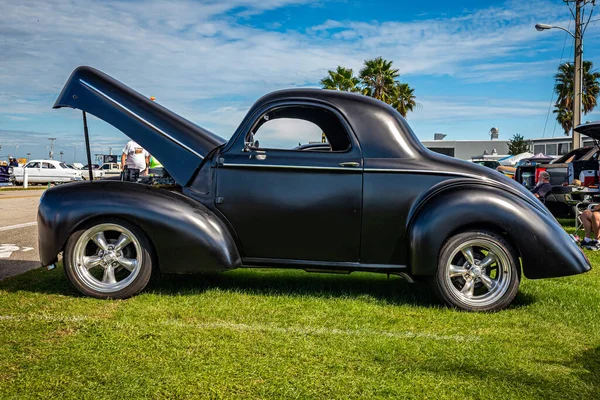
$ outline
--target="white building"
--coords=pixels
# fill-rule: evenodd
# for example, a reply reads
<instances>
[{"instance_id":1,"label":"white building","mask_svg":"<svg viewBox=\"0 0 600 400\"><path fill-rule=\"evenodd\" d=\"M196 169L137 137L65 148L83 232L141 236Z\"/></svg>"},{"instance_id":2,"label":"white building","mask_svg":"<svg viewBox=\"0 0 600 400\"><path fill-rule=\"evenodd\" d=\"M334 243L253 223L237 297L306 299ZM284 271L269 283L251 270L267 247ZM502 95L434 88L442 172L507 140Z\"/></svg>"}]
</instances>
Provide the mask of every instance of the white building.
<instances>
[{"instance_id":1,"label":"white building","mask_svg":"<svg viewBox=\"0 0 600 400\"><path fill-rule=\"evenodd\" d=\"M428 140L422 141L423 145L429 149L436 152L457 158L467 160L486 154L508 155L508 140L501 140L497 139L487 140L443 140L444 135L436 134L435 136L439 140ZM568 135L555 138L546 138L526 139L530 152L537 154L542 153L549 156L559 156L568 153L571 149L572 138ZM583 135L583 146L593 146L593 140Z\"/></svg>"}]
</instances>

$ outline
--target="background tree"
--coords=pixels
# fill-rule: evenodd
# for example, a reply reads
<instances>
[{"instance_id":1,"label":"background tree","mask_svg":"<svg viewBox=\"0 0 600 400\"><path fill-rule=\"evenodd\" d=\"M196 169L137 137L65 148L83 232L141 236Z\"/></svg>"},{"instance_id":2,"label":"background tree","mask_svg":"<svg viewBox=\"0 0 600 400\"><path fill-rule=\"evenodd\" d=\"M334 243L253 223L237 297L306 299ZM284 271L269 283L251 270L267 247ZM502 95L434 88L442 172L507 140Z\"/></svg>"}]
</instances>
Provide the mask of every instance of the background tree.
<instances>
[{"instance_id":1,"label":"background tree","mask_svg":"<svg viewBox=\"0 0 600 400\"><path fill-rule=\"evenodd\" d=\"M327 77L323 78L320 82L324 89L345 91L356 92L360 91L359 85L360 81L359 79L353 76L353 70L351 69L338 66L335 71L330 70Z\"/></svg>"},{"instance_id":2,"label":"background tree","mask_svg":"<svg viewBox=\"0 0 600 400\"><path fill-rule=\"evenodd\" d=\"M508 143L509 152L507 153L510 155L515 155L530 151L529 150L529 147L525 141L524 137L516 132Z\"/></svg>"},{"instance_id":3,"label":"background tree","mask_svg":"<svg viewBox=\"0 0 600 400\"><path fill-rule=\"evenodd\" d=\"M572 128L573 115L572 111L574 98L573 82L574 78L574 68L572 63L566 63L559 66L557 74L555 76L555 91L557 95L557 99L555 103L554 113L557 114L557 121L562 126L565 136L569 134ZM582 103L583 113L587 114L593 110L597 104L598 95L600 94L600 72L593 71L593 63L590 61L583 61L582 94Z\"/></svg>"},{"instance_id":4,"label":"background tree","mask_svg":"<svg viewBox=\"0 0 600 400\"><path fill-rule=\"evenodd\" d=\"M415 107L420 106L415 100L414 91L407 83L402 83L396 82L393 88L392 93L392 97L393 101L390 105L397 110L402 116L406 118L409 111L412 112Z\"/></svg>"},{"instance_id":5,"label":"background tree","mask_svg":"<svg viewBox=\"0 0 600 400\"><path fill-rule=\"evenodd\" d=\"M386 60L381 57L369 60L365 60L364 67L360 70L359 77L354 77L351 69L338 66L336 70L329 70L327 76L320 81L321 84L324 89L357 92L376 98L389 104L399 112L405 118L408 113L421 106L416 100L413 89L406 83L402 83L398 81L400 75L397 69L393 69L393 62Z\"/></svg>"},{"instance_id":6,"label":"background tree","mask_svg":"<svg viewBox=\"0 0 600 400\"><path fill-rule=\"evenodd\" d=\"M378 57L374 59L365 61L365 65L363 69L361 69L359 76L363 86L363 94L365 94L390 104L393 97L393 92L396 81L395 81L400 75L397 69L392 69L392 62L385 60L381 57Z\"/></svg>"}]
</instances>

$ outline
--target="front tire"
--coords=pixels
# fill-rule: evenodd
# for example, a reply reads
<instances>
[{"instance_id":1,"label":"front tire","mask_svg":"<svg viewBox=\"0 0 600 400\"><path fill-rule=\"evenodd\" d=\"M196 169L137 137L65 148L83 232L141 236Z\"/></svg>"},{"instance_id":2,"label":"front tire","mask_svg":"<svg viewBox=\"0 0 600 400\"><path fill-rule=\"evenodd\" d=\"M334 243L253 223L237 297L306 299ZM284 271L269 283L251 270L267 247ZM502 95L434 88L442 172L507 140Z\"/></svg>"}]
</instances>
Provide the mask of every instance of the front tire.
<instances>
[{"instance_id":1,"label":"front tire","mask_svg":"<svg viewBox=\"0 0 600 400\"><path fill-rule=\"evenodd\" d=\"M153 255L150 243L143 231L134 225L123 220L115 220L95 222L87 225L70 236L65 247L64 257L65 273L75 288L84 295L102 299L122 299L130 297L138 293L145 288L151 278L153 266Z\"/></svg>"},{"instance_id":2,"label":"front tire","mask_svg":"<svg viewBox=\"0 0 600 400\"><path fill-rule=\"evenodd\" d=\"M472 231L458 234L450 238L444 245L440 253L438 269L434 279L434 286L439 297L449 305L467 311L498 311L508 306L513 300L517 293L520 282L520 266L519 259L511 245L500 236L489 232L478 232Z\"/></svg>"}]
</instances>

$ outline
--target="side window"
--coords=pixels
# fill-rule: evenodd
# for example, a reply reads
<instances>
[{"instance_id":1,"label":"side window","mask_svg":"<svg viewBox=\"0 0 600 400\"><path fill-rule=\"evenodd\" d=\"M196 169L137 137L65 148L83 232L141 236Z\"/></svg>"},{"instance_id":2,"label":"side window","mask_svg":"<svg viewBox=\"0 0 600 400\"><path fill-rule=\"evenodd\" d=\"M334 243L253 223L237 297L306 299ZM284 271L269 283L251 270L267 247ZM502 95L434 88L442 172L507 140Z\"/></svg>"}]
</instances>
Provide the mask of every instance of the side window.
<instances>
[{"instance_id":1,"label":"side window","mask_svg":"<svg viewBox=\"0 0 600 400\"><path fill-rule=\"evenodd\" d=\"M343 152L350 149L351 145L348 133L343 125L336 115L325 109L309 106L283 106L269 111L262 116L255 124L251 131L246 136L245 141L246 147L256 149L267 149L322 152Z\"/></svg>"},{"instance_id":2,"label":"side window","mask_svg":"<svg viewBox=\"0 0 600 400\"><path fill-rule=\"evenodd\" d=\"M26 168L39 168L40 166L38 162L32 162L28 163L25 167Z\"/></svg>"},{"instance_id":3,"label":"side window","mask_svg":"<svg viewBox=\"0 0 600 400\"><path fill-rule=\"evenodd\" d=\"M55 169L55 166L53 164L45 162L42 163L42 168L45 169Z\"/></svg>"},{"instance_id":4,"label":"side window","mask_svg":"<svg viewBox=\"0 0 600 400\"><path fill-rule=\"evenodd\" d=\"M65 169L69 169L69 167L64 163L62 162L59 164L61 168Z\"/></svg>"},{"instance_id":5,"label":"side window","mask_svg":"<svg viewBox=\"0 0 600 400\"><path fill-rule=\"evenodd\" d=\"M104 170L106 170L110 168L110 165L109 164L106 164L102 165L101 169Z\"/></svg>"}]
</instances>

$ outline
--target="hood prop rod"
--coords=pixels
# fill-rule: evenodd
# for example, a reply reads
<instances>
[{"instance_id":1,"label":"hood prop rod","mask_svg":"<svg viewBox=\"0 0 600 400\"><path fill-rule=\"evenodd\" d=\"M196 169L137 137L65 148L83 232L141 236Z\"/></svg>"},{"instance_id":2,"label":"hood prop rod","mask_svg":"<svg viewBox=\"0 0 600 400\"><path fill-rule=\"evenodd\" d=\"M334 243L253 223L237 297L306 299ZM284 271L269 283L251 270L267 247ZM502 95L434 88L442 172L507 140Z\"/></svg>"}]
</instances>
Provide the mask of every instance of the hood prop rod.
<instances>
[{"instance_id":1,"label":"hood prop rod","mask_svg":"<svg viewBox=\"0 0 600 400\"><path fill-rule=\"evenodd\" d=\"M84 132L86 148L87 158L89 177L90 181L93 181L93 176L91 158L88 127L87 123L86 112L82 110Z\"/></svg>"}]
</instances>

